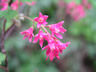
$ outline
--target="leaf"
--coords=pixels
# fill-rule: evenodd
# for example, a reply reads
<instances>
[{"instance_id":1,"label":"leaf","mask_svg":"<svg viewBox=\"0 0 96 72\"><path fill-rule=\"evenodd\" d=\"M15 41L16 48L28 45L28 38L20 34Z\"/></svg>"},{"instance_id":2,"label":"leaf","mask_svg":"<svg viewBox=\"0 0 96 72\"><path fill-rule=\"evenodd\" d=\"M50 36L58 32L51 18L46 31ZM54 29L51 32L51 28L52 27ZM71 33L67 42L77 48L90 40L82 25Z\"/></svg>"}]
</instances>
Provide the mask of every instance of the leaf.
<instances>
[{"instance_id":1,"label":"leaf","mask_svg":"<svg viewBox=\"0 0 96 72\"><path fill-rule=\"evenodd\" d=\"M1 65L2 61L4 61L6 57L4 54L0 53L0 63Z\"/></svg>"},{"instance_id":2,"label":"leaf","mask_svg":"<svg viewBox=\"0 0 96 72\"><path fill-rule=\"evenodd\" d=\"M13 10L12 11L9 7L9 9L5 11L0 11L0 18L4 17L7 21L6 24L6 31L12 24L12 19L16 17L17 16L17 12Z\"/></svg>"},{"instance_id":3,"label":"leaf","mask_svg":"<svg viewBox=\"0 0 96 72\"><path fill-rule=\"evenodd\" d=\"M6 27L5 30L6 30L12 25L12 21L10 20L9 19L6 23Z\"/></svg>"},{"instance_id":4,"label":"leaf","mask_svg":"<svg viewBox=\"0 0 96 72\"><path fill-rule=\"evenodd\" d=\"M6 20L11 20L15 17L17 16L17 12L13 10L12 11L9 7L9 9L4 11L0 11L0 18L4 17Z\"/></svg>"}]
</instances>

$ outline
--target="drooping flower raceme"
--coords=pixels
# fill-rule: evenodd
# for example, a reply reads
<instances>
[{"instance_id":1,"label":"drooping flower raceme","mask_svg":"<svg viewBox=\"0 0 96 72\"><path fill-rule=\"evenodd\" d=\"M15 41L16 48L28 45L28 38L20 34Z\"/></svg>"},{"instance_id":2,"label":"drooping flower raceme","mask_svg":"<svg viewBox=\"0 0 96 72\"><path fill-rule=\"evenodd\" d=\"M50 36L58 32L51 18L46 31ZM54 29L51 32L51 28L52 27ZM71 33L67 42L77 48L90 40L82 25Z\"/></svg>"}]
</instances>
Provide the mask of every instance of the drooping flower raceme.
<instances>
[{"instance_id":1,"label":"drooping flower raceme","mask_svg":"<svg viewBox=\"0 0 96 72\"><path fill-rule=\"evenodd\" d=\"M85 13L83 5L79 4L79 5L74 2L72 2L68 4L67 7L66 13L71 15L74 20L76 21L80 20L80 19L85 17Z\"/></svg>"},{"instance_id":2,"label":"drooping flower raceme","mask_svg":"<svg viewBox=\"0 0 96 72\"><path fill-rule=\"evenodd\" d=\"M35 36L35 38L33 32L33 28L29 28L30 29L26 30L25 31L20 33L20 34L25 35L23 39L27 38L28 37L30 43L32 41L32 37L34 37L33 43L37 43L38 39L39 40L40 48L41 46L42 50L46 50L46 56L47 56L46 60L49 58L52 62L54 58L60 59L59 53L60 54L61 53L62 55L63 50L67 48L70 43L70 42L63 43L58 39L55 37L55 35L60 38L63 38L60 33L63 33L67 31L67 30L62 27L62 26L64 22L64 21L59 22L55 24L47 25L46 26L47 22L46 21L48 17L47 15L43 15L40 11L39 13L39 17L34 18L34 21L37 22L37 27L39 30L39 31ZM44 47L43 46L43 42L45 39L48 43L49 44ZM51 32L51 34L48 32L46 28L50 28L49 29ZM35 25L31 26L33 27Z\"/></svg>"},{"instance_id":3,"label":"drooping flower raceme","mask_svg":"<svg viewBox=\"0 0 96 72\"><path fill-rule=\"evenodd\" d=\"M71 17L76 21L80 20L80 19L85 17L85 9L84 11L85 8L90 9L91 8L91 4L87 2L89 1L87 0L82 0L82 3L80 4L76 4L76 2L74 1L71 2L66 4L66 12L68 15L69 13Z\"/></svg>"},{"instance_id":4,"label":"drooping flower raceme","mask_svg":"<svg viewBox=\"0 0 96 72\"><path fill-rule=\"evenodd\" d=\"M75 2L71 2L67 4L66 14L67 12L67 14L71 14L71 13L74 9L76 6Z\"/></svg>"},{"instance_id":5,"label":"drooping flower raceme","mask_svg":"<svg viewBox=\"0 0 96 72\"><path fill-rule=\"evenodd\" d=\"M43 50L47 49L46 54L47 57L46 60L48 59L48 56L51 61L56 57L58 59L60 59L59 54L60 52L62 55L62 51L65 49L67 48L65 47L69 47L68 46L70 43L71 42L63 43L55 37L49 34L47 34L46 40L48 41L48 45L41 49Z\"/></svg>"},{"instance_id":6,"label":"drooping flower raceme","mask_svg":"<svg viewBox=\"0 0 96 72\"><path fill-rule=\"evenodd\" d=\"M82 5L78 5L72 12L72 14L71 14L75 21L76 19L76 21L80 20L80 19L85 17L85 13L84 9Z\"/></svg>"}]
</instances>

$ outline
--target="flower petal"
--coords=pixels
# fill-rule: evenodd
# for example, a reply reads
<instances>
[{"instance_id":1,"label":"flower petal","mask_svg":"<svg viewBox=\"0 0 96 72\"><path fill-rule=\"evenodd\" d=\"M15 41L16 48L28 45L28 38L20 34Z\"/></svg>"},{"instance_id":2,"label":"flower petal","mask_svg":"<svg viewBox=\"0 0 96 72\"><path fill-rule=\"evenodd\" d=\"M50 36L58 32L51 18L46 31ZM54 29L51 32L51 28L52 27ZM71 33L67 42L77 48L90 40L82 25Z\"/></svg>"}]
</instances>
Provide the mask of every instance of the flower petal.
<instances>
[{"instance_id":1,"label":"flower petal","mask_svg":"<svg viewBox=\"0 0 96 72\"><path fill-rule=\"evenodd\" d=\"M54 58L52 51L50 54L50 57L49 57L52 62L53 60L53 56Z\"/></svg>"},{"instance_id":2,"label":"flower petal","mask_svg":"<svg viewBox=\"0 0 96 72\"><path fill-rule=\"evenodd\" d=\"M38 22L38 18L39 19L37 16L35 19L34 17L34 21Z\"/></svg>"},{"instance_id":3,"label":"flower petal","mask_svg":"<svg viewBox=\"0 0 96 72\"><path fill-rule=\"evenodd\" d=\"M45 21L48 17L47 15L44 15L44 16Z\"/></svg>"},{"instance_id":4,"label":"flower petal","mask_svg":"<svg viewBox=\"0 0 96 72\"><path fill-rule=\"evenodd\" d=\"M43 16L43 15L40 11L39 13L39 17Z\"/></svg>"},{"instance_id":5,"label":"flower petal","mask_svg":"<svg viewBox=\"0 0 96 72\"><path fill-rule=\"evenodd\" d=\"M40 40L39 43L42 49L43 44L43 40Z\"/></svg>"},{"instance_id":6,"label":"flower petal","mask_svg":"<svg viewBox=\"0 0 96 72\"><path fill-rule=\"evenodd\" d=\"M64 23L64 21L62 21L58 23L57 22L56 26L59 27L63 25Z\"/></svg>"},{"instance_id":7,"label":"flower petal","mask_svg":"<svg viewBox=\"0 0 96 72\"><path fill-rule=\"evenodd\" d=\"M43 23L44 25L48 24L46 21Z\"/></svg>"},{"instance_id":8,"label":"flower petal","mask_svg":"<svg viewBox=\"0 0 96 72\"><path fill-rule=\"evenodd\" d=\"M57 59L60 59L60 56L56 56Z\"/></svg>"},{"instance_id":9,"label":"flower petal","mask_svg":"<svg viewBox=\"0 0 96 72\"><path fill-rule=\"evenodd\" d=\"M40 28L41 24L40 25L38 22L37 27Z\"/></svg>"},{"instance_id":10,"label":"flower petal","mask_svg":"<svg viewBox=\"0 0 96 72\"><path fill-rule=\"evenodd\" d=\"M48 48L48 45L46 45L46 46L41 49L44 50L47 48ZM47 49L47 50L48 50L49 49Z\"/></svg>"},{"instance_id":11,"label":"flower petal","mask_svg":"<svg viewBox=\"0 0 96 72\"><path fill-rule=\"evenodd\" d=\"M61 33L63 33L67 31L67 30L62 27L59 28Z\"/></svg>"},{"instance_id":12,"label":"flower petal","mask_svg":"<svg viewBox=\"0 0 96 72\"><path fill-rule=\"evenodd\" d=\"M31 36L28 38L30 43L32 42L32 36Z\"/></svg>"},{"instance_id":13,"label":"flower petal","mask_svg":"<svg viewBox=\"0 0 96 72\"><path fill-rule=\"evenodd\" d=\"M38 41L39 37L38 33L36 36L35 34L35 37L33 41L33 43L36 43Z\"/></svg>"},{"instance_id":14,"label":"flower petal","mask_svg":"<svg viewBox=\"0 0 96 72\"><path fill-rule=\"evenodd\" d=\"M46 52L46 56L50 56L49 55L51 51L49 47Z\"/></svg>"},{"instance_id":15,"label":"flower petal","mask_svg":"<svg viewBox=\"0 0 96 72\"><path fill-rule=\"evenodd\" d=\"M58 34L54 34L59 38L62 39L63 38L61 34L57 33Z\"/></svg>"},{"instance_id":16,"label":"flower petal","mask_svg":"<svg viewBox=\"0 0 96 72\"><path fill-rule=\"evenodd\" d=\"M23 38L23 40L27 38L26 34Z\"/></svg>"}]
</instances>

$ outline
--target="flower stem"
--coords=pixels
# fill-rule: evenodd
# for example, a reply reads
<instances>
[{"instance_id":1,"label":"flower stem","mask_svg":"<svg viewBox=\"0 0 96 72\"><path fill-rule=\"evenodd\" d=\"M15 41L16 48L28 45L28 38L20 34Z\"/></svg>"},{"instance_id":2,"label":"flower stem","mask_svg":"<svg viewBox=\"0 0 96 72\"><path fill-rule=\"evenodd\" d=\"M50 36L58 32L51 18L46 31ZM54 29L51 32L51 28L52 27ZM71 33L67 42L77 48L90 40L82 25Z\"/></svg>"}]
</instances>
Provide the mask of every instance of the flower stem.
<instances>
[{"instance_id":1,"label":"flower stem","mask_svg":"<svg viewBox=\"0 0 96 72\"><path fill-rule=\"evenodd\" d=\"M49 33L45 27L43 26L45 25L41 25L42 28L44 29L46 33Z\"/></svg>"},{"instance_id":2,"label":"flower stem","mask_svg":"<svg viewBox=\"0 0 96 72\"><path fill-rule=\"evenodd\" d=\"M22 16L25 18L32 21L33 22L35 21L31 18L27 16Z\"/></svg>"},{"instance_id":3,"label":"flower stem","mask_svg":"<svg viewBox=\"0 0 96 72\"><path fill-rule=\"evenodd\" d=\"M34 25L34 20L31 18L27 16L22 16L25 18L33 22L33 27Z\"/></svg>"}]
</instances>

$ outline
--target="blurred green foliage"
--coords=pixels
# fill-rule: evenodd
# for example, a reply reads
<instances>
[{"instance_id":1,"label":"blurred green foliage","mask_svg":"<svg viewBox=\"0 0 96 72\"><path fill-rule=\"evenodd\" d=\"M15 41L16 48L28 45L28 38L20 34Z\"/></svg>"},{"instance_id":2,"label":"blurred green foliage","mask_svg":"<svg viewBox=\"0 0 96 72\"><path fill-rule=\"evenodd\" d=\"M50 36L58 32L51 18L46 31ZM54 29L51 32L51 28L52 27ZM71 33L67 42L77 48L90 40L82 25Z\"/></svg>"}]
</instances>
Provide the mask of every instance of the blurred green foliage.
<instances>
[{"instance_id":1,"label":"blurred green foliage","mask_svg":"<svg viewBox=\"0 0 96 72\"><path fill-rule=\"evenodd\" d=\"M2 61L4 61L6 56L4 54L0 53L0 63L1 65Z\"/></svg>"}]
</instances>

